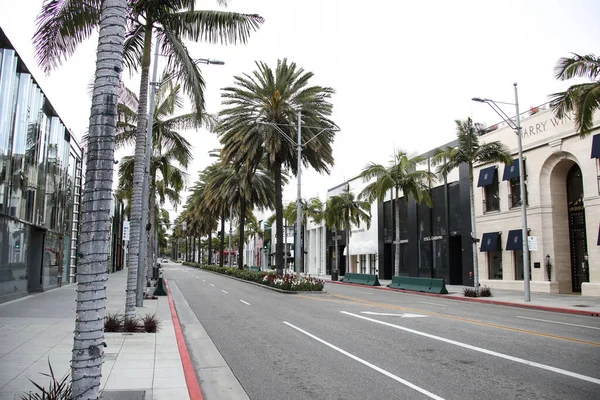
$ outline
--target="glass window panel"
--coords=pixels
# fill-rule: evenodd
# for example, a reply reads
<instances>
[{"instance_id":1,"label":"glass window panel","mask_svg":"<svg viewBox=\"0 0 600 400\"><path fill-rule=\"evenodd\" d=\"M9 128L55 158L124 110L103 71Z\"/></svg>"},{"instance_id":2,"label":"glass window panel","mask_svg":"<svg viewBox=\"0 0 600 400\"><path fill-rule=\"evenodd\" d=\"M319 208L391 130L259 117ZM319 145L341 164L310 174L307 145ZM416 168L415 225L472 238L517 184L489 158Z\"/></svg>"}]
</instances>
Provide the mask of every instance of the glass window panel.
<instances>
[{"instance_id":1,"label":"glass window panel","mask_svg":"<svg viewBox=\"0 0 600 400\"><path fill-rule=\"evenodd\" d=\"M484 210L487 212L494 211L500 211L499 190L498 174L495 172L492 183L484 187L485 202L485 206Z\"/></svg>"},{"instance_id":2,"label":"glass window panel","mask_svg":"<svg viewBox=\"0 0 600 400\"><path fill-rule=\"evenodd\" d=\"M45 242L43 262L42 280L44 289L52 288L58 285L57 277L59 276L59 269L63 268L63 242L58 234L48 231L47 230L45 237Z\"/></svg>"},{"instance_id":3,"label":"glass window panel","mask_svg":"<svg viewBox=\"0 0 600 400\"><path fill-rule=\"evenodd\" d=\"M10 174L12 146L13 126L14 116L16 104L16 98L18 90L17 59L14 50L0 49L1 60L0 65L0 212L9 213L10 189Z\"/></svg>"},{"instance_id":4,"label":"glass window panel","mask_svg":"<svg viewBox=\"0 0 600 400\"><path fill-rule=\"evenodd\" d=\"M29 227L24 224L4 218L0 217L0 297L21 293L27 293L28 264L29 244Z\"/></svg>"},{"instance_id":5,"label":"glass window panel","mask_svg":"<svg viewBox=\"0 0 600 400\"><path fill-rule=\"evenodd\" d=\"M461 231L461 214L460 189L459 182L453 182L448 184L448 191L449 213L449 226L450 232L455 232L457 233Z\"/></svg>"},{"instance_id":6,"label":"glass window panel","mask_svg":"<svg viewBox=\"0 0 600 400\"><path fill-rule=\"evenodd\" d=\"M491 252L487 252L487 259L488 267L489 279L496 279L501 280L503 279L502 262L502 251L495 251Z\"/></svg>"}]
</instances>

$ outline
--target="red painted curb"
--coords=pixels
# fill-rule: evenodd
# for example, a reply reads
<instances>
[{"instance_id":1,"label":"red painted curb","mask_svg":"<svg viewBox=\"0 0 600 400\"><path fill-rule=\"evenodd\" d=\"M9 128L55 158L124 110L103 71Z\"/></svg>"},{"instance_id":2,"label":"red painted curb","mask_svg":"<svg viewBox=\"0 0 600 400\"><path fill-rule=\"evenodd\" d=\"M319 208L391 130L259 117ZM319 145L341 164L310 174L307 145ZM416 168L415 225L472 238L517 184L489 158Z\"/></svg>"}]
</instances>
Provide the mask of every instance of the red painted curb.
<instances>
[{"instance_id":1,"label":"red painted curb","mask_svg":"<svg viewBox=\"0 0 600 400\"><path fill-rule=\"evenodd\" d=\"M178 316L171 295L167 280L164 279L167 290L169 304L179 350L183 367L190 400L203 400L203 398L189 353L186 346Z\"/></svg>"},{"instance_id":2,"label":"red painted curb","mask_svg":"<svg viewBox=\"0 0 600 400\"><path fill-rule=\"evenodd\" d=\"M358 284L335 281L324 281L330 283L344 285L362 287L367 287L380 290L385 290L431 297L435 297L453 300L476 302L482 304L489 304L536 310L561 313L572 314L593 317L600 317L600 313L596 312L569 309L554 307L516 303L494 300L485 300L477 298L451 296L440 294L428 293L397 289L390 288L382 286L369 286Z\"/></svg>"}]
</instances>

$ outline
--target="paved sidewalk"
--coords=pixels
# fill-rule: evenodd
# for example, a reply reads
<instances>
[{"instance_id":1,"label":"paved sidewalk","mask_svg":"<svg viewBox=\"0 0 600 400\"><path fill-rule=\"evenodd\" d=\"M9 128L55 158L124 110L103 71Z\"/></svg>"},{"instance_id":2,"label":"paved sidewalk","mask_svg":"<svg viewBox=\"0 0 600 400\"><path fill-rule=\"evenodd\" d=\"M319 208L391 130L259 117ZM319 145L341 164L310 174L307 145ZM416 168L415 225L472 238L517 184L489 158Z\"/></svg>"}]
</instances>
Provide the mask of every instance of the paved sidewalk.
<instances>
[{"instance_id":1,"label":"paved sidewalk","mask_svg":"<svg viewBox=\"0 0 600 400\"><path fill-rule=\"evenodd\" d=\"M76 285L68 285L61 288L30 296L0 305L0 399L20 399L20 395L36 388L28 379L43 383L49 379L39 374L48 372L49 360L56 375L61 378L70 372L70 364L75 314ZM174 399L190 400L167 295L162 296L155 300L144 300L144 307L137 309L137 315L156 314L160 321L160 330L157 334L139 333L132 334L116 333L106 333L105 359L102 370L102 388L106 395L113 390L133 390L146 392L146 400ZM110 274L107 284L107 313L123 313L125 301L126 271Z\"/></svg>"},{"instance_id":2,"label":"paved sidewalk","mask_svg":"<svg viewBox=\"0 0 600 400\"><path fill-rule=\"evenodd\" d=\"M463 290L467 286L450 285L446 285L449 294L443 295L409 291L403 291L403 292L421 295L448 298L456 300L468 301L534 309L556 312L569 313L600 317L600 297L583 296L576 294L551 294L547 293L531 292L531 302L525 302L523 292L524 291L499 289L492 289L492 297L486 298L471 298L463 296ZM325 280L328 283L351 285L351 284L340 282L333 282L330 275L322 275L318 278ZM379 280L382 286L376 287L385 290L390 290L386 287L391 283L391 280Z\"/></svg>"}]
</instances>

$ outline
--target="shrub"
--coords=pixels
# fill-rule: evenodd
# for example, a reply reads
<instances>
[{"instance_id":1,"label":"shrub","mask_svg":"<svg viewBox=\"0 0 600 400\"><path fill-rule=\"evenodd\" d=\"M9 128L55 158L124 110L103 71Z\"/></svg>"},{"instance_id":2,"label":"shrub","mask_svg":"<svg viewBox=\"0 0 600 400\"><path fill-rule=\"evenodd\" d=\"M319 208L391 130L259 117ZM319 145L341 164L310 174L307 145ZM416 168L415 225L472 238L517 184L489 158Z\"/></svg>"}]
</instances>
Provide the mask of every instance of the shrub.
<instances>
[{"instance_id":1,"label":"shrub","mask_svg":"<svg viewBox=\"0 0 600 400\"><path fill-rule=\"evenodd\" d=\"M478 297L478 294L476 289L474 288L464 288L463 293L465 297Z\"/></svg>"},{"instance_id":2,"label":"shrub","mask_svg":"<svg viewBox=\"0 0 600 400\"><path fill-rule=\"evenodd\" d=\"M123 322L123 332L138 332L143 331L143 327L140 321L137 317L124 317Z\"/></svg>"},{"instance_id":3,"label":"shrub","mask_svg":"<svg viewBox=\"0 0 600 400\"><path fill-rule=\"evenodd\" d=\"M115 313L116 314L110 314L110 313L105 316L104 329L105 332L120 332L122 329L123 321L123 317Z\"/></svg>"},{"instance_id":4,"label":"shrub","mask_svg":"<svg viewBox=\"0 0 600 400\"><path fill-rule=\"evenodd\" d=\"M143 328L144 326L144 331L148 333L155 333L159 330L160 322L156 316L155 314L145 314L147 315L142 318Z\"/></svg>"},{"instance_id":5,"label":"shrub","mask_svg":"<svg viewBox=\"0 0 600 400\"><path fill-rule=\"evenodd\" d=\"M21 400L70 400L72 396L70 376L68 372L62 379L58 379L55 375L49 360L48 362L50 373L44 373L40 374L50 378L50 384L48 385L37 383L30 379L33 385L37 388L38 392L34 394L30 392L21 396Z\"/></svg>"},{"instance_id":6,"label":"shrub","mask_svg":"<svg viewBox=\"0 0 600 400\"><path fill-rule=\"evenodd\" d=\"M479 297L492 297L491 288L485 286L480 289Z\"/></svg>"}]
</instances>

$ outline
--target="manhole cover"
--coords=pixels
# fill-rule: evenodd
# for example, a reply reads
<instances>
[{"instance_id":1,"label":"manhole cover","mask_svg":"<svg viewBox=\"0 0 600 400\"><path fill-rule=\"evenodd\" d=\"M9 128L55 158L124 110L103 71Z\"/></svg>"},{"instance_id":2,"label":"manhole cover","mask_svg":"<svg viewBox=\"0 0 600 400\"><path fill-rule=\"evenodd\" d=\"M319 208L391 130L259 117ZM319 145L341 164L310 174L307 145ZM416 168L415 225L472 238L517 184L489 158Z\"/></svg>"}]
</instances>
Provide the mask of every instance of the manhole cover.
<instances>
[{"instance_id":1,"label":"manhole cover","mask_svg":"<svg viewBox=\"0 0 600 400\"><path fill-rule=\"evenodd\" d=\"M588 305L584 305L578 304L580 305L572 305L575 307L583 307L581 308L587 307L591 307Z\"/></svg>"},{"instance_id":2,"label":"manhole cover","mask_svg":"<svg viewBox=\"0 0 600 400\"><path fill-rule=\"evenodd\" d=\"M145 390L104 390L100 396L100 400L145 400Z\"/></svg>"}]
</instances>

